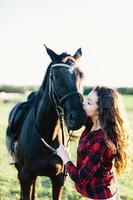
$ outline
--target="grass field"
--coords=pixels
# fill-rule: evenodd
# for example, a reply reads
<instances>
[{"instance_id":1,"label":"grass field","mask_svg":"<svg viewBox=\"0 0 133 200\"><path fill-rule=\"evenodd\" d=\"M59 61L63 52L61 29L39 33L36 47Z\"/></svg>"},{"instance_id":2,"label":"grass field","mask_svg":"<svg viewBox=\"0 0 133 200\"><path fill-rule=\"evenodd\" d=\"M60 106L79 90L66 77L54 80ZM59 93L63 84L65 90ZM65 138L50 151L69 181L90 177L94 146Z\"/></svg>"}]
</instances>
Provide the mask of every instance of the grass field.
<instances>
[{"instance_id":1,"label":"grass field","mask_svg":"<svg viewBox=\"0 0 133 200\"><path fill-rule=\"evenodd\" d=\"M0 102L0 200L18 200L19 198L19 186L17 178L17 173L16 169L8 164L9 160L8 155L6 148L5 141L5 132L7 124L8 115L13 105L12 103L2 104L4 103ZM120 197L121 200L133 200L133 170L132 172L133 166L133 152L132 155L132 162L129 167L128 172L128 174L122 175L123 176L117 178L118 185L119 189ZM51 194L51 185L50 180L46 177L38 177L37 184L37 190L38 200L50 200L52 199ZM67 179L63 194L63 200L85 200L86 198L81 197L76 191L72 182L69 177ZM133 96L124 96L124 103L127 111L127 115L131 129L131 133L130 140L132 144L133 140ZM70 148L73 160L75 161L76 153L76 148L78 140L77 138L76 140L72 141L71 144Z\"/></svg>"}]
</instances>

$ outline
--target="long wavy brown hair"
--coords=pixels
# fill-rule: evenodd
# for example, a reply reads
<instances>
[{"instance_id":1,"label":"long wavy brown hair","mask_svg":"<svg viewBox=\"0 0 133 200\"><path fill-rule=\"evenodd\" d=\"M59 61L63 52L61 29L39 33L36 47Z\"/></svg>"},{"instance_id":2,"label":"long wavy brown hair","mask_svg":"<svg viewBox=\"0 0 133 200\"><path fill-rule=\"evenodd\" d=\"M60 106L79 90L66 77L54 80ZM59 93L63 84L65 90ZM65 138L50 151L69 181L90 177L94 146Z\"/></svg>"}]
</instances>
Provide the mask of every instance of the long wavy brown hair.
<instances>
[{"instance_id":1,"label":"long wavy brown hair","mask_svg":"<svg viewBox=\"0 0 133 200\"><path fill-rule=\"evenodd\" d=\"M102 86L98 86L93 90L97 92L98 98L99 114L99 118L100 124L103 129L105 133L105 140L111 140L113 143L115 147L115 154L114 165L116 169L116 173L121 174L119 173L123 172L126 168L128 157L128 130L126 126L126 122L123 113L122 109L123 105L120 99L120 94L114 89ZM113 146L109 147L113 149L112 150L114 153L114 149Z\"/></svg>"}]
</instances>

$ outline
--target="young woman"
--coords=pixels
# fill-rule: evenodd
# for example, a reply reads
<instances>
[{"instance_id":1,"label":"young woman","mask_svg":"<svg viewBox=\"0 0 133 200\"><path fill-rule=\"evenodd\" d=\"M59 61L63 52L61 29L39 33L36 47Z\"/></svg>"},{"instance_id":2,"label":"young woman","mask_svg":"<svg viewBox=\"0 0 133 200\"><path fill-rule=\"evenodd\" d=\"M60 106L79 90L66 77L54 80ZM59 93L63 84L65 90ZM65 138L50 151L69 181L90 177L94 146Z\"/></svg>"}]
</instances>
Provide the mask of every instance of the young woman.
<instances>
[{"instance_id":1,"label":"young woman","mask_svg":"<svg viewBox=\"0 0 133 200\"><path fill-rule=\"evenodd\" d=\"M62 145L58 148L57 153L62 159L65 165L67 171L71 179L75 182L75 186L78 192L84 196L90 199L114 200L118 199L118 194L113 169L113 163L117 173L121 173L125 169L127 162L127 143L128 137L127 130L125 126L125 122L122 116L121 108L118 94L115 90L110 88L97 86L95 89L90 92L87 98L83 103L83 107L86 113L87 119L85 129L82 134L79 141L77 152L77 165L75 166L70 159L69 153Z\"/></svg>"}]
</instances>

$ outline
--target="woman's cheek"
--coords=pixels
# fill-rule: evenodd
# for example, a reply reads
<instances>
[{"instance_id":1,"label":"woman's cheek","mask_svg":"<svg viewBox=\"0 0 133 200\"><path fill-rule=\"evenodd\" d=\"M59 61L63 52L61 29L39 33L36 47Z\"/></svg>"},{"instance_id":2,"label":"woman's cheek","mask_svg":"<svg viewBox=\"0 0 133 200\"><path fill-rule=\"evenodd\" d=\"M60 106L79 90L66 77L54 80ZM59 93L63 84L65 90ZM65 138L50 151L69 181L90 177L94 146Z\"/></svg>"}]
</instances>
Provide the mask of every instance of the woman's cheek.
<instances>
[{"instance_id":1,"label":"woman's cheek","mask_svg":"<svg viewBox=\"0 0 133 200\"><path fill-rule=\"evenodd\" d=\"M91 114L91 109L88 107L87 106L86 113L89 117Z\"/></svg>"}]
</instances>

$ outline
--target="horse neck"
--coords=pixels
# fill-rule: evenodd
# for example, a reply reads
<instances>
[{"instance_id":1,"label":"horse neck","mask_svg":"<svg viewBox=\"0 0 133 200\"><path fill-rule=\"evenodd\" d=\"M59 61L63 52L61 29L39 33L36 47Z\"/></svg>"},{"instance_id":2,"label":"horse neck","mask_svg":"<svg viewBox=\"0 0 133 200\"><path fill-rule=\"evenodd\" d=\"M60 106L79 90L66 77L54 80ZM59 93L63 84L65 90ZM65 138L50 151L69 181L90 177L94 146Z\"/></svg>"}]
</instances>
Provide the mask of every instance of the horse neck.
<instances>
[{"instance_id":1,"label":"horse neck","mask_svg":"<svg viewBox=\"0 0 133 200\"><path fill-rule=\"evenodd\" d=\"M48 95L49 89L48 91L49 85L48 80L47 80L45 88L41 98L40 99L40 100L37 107L36 124L39 132L41 136L42 137L47 141L51 141L51 140L53 136L56 125L57 125L58 117L56 112L52 106L50 102L49 93Z\"/></svg>"}]
</instances>

